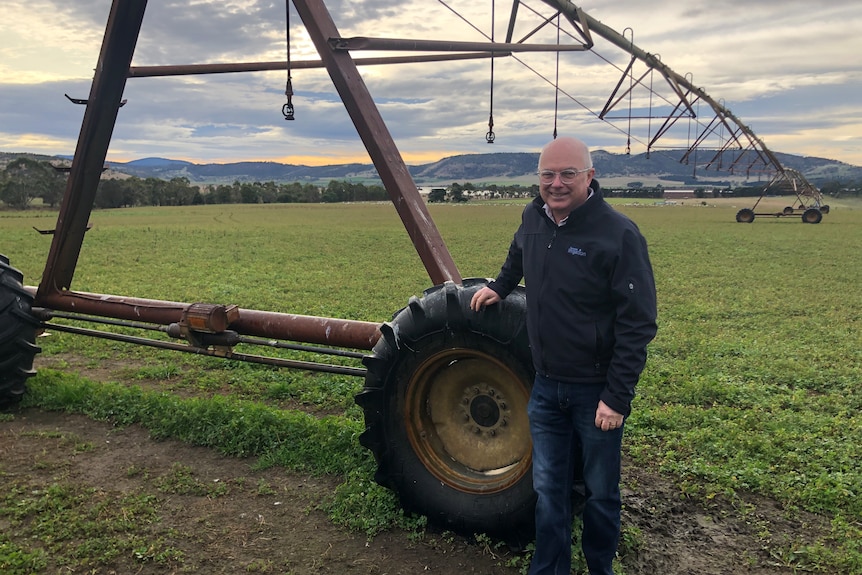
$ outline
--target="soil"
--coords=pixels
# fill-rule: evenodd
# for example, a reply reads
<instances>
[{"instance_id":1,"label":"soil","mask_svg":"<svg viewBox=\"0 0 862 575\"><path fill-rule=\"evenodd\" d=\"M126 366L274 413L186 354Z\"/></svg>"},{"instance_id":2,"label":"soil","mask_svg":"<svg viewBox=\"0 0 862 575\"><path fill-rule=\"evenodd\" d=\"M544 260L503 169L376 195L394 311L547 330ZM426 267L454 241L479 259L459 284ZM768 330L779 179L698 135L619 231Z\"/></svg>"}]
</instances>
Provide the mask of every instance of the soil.
<instances>
[{"instance_id":1,"label":"soil","mask_svg":"<svg viewBox=\"0 0 862 575\"><path fill-rule=\"evenodd\" d=\"M150 527L182 553L182 560L161 564L124 557L86 572L103 574L126 573L245 573L394 575L415 573L514 575L521 571L505 564L517 556L514 551L430 531L423 537L396 530L369 539L362 533L352 533L333 524L317 506L338 484L337 478L296 475L280 469L254 470L254 461L221 456L212 450L173 441L154 441L141 426L117 427L74 414L25 409L0 422L0 475L34 486L49 486L60 480L96 490L106 496L118 497L125 493L152 493L157 496L159 521ZM796 573L767 552L765 534L775 541L809 539L818 518L791 521L775 502L753 497L746 499L747 514L740 511L740 502L713 500L706 505L685 497L669 480L626 462L624 469L624 525L636 527L641 533L637 551L624 557L625 575L647 574L718 575L745 573L758 575ZM190 469L194 479L206 485L222 482L230 488L224 496L166 493L157 490L157 478L169 476L178 464ZM86 451L69 448L72 444L88 444ZM61 572L61 566L52 564L46 572Z\"/></svg>"}]
</instances>

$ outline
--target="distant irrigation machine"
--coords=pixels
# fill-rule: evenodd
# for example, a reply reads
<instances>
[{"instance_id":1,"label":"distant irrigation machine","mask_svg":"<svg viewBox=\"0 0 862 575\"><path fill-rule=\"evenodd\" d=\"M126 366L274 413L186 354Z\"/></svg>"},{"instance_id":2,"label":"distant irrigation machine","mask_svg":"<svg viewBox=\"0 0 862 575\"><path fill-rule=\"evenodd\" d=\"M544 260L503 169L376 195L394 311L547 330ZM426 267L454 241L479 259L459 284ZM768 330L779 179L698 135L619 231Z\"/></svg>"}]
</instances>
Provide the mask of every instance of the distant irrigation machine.
<instances>
[{"instance_id":1,"label":"distant irrigation machine","mask_svg":"<svg viewBox=\"0 0 862 575\"><path fill-rule=\"evenodd\" d=\"M321 59L290 62L273 62L131 67L147 0L113 0L88 99L69 99L87 106L42 278L37 287L27 286L21 273L0 256L0 402L13 405L26 391L26 380L33 375L37 333L46 329L275 366L365 377L365 386L355 400L364 409L366 426L359 442L372 451L378 464L375 480L395 491L405 509L426 515L433 524L462 533L482 532L506 538L531 535L534 500L531 475L531 450L526 411L533 375L525 329L525 297L522 289L478 315L469 309L470 296L488 280L462 278L357 68L392 63L427 63L484 58L492 61L529 52L546 52L559 63L560 53L593 51L595 34L632 56L601 112L594 115L613 125L612 111L629 103L622 122L632 126L632 98L638 88L658 95L651 77L658 75L665 90L666 110L647 109L641 117L662 121L657 131L651 123L646 145L648 152L680 119L695 120L698 135L682 159L702 168L722 163L731 170L772 169L774 186L788 186L798 193L799 205L787 208L791 214L801 211L803 221L817 223L826 211L818 192L797 173L783 168L760 140L723 106L632 41L594 19L567 0L513 1L504 42L495 41L493 32L480 42L353 37L341 37L323 0L291 0ZM290 68L325 68L354 125L434 286L382 323L336 319L238 308L234 305L176 302L72 291L71 286L100 179L128 78L287 69L285 120L294 117ZM296 348L361 358L365 369L247 354L236 349L243 344ZM98 327L108 324L161 331L168 336L162 339L126 335ZM353 50L423 52L419 55L353 59ZM695 105L705 102L714 115L710 122L696 117ZM527 42L541 29L550 29L553 42ZM696 164L696 150L709 149L709 160ZM494 141L493 107L485 139ZM738 221L753 221L754 209L740 212ZM722 132L719 145L706 146ZM561 95L560 85L543 78ZM630 145L633 132L621 130ZM635 67L647 70L636 76Z\"/></svg>"}]
</instances>

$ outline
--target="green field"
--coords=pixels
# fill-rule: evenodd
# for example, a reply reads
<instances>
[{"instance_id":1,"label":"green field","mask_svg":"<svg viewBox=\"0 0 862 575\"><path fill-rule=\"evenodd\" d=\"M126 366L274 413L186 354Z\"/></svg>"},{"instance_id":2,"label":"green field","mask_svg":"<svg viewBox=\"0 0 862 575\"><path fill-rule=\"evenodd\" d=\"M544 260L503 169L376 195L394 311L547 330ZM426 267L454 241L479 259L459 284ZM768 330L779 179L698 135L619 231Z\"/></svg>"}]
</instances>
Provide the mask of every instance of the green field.
<instances>
[{"instance_id":1,"label":"green field","mask_svg":"<svg viewBox=\"0 0 862 575\"><path fill-rule=\"evenodd\" d=\"M862 205L831 201L832 210L819 225L804 225L796 218L759 218L752 224L736 224L734 214L741 205L701 205L699 200L691 205L618 205L640 226L649 243L658 287L659 328L627 427L626 451L635 463L667 475L682 496L708 501L718 497L737 502L740 514L757 512L743 504L746 493L769 497L790 517L813 513L827 525L805 541L762 536L771 554L797 569L862 574L862 416ZM94 212L72 286L74 290L191 302L235 304L245 308L381 322L429 286L428 277L391 205L222 205L170 208L140 208ZM93 386L58 369L44 369L30 383L29 405L77 411L152 426L155 435L209 444L231 454L262 456L266 463L344 475L345 483L331 510L334 519L371 532L397 521L389 510L359 508L351 483L367 487L374 466L353 435L362 428L362 415L352 398L363 382L353 377L288 372L56 333L40 340L44 359L75 356L92 365L121 356L130 362L125 382L163 380L168 399L120 385ZM464 278L496 276L524 204L472 203L428 207ZM258 442L216 444L188 423L202 412L227 419L237 403L250 402L265 425L292 425L308 431L300 458L277 445ZM0 212L0 249L31 285L37 285L52 238L33 231L54 227L56 212ZM275 408L303 420L271 422ZM154 405L171 414L156 421L146 419ZM350 516L363 516L369 523L353 524ZM343 451L337 458L326 450Z\"/></svg>"}]
</instances>

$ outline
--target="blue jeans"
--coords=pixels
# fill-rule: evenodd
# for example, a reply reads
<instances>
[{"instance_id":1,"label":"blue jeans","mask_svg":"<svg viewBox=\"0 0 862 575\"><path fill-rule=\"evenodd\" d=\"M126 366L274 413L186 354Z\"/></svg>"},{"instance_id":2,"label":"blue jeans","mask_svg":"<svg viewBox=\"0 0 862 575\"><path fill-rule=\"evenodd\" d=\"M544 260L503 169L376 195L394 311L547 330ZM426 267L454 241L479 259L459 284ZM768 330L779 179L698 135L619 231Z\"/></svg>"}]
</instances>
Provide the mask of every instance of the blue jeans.
<instances>
[{"instance_id":1,"label":"blue jeans","mask_svg":"<svg viewBox=\"0 0 862 575\"><path fill-rule=\"evenodd\" d=\"M583 460L586 503L583 513L583 529L581 544L591 575L613 575L612 564L619 540L621 503L620 490L622 427L604 432L595 426L595 414L604 384L575 384L558 382L536 375L528 407L528 411L533 447L533 483L537 495L536 514L536 547L529 570L529 575L569 575L571 570L572 516L571 496L574 459L573 450L580 445Z\"/></svg>"}]
</instances>

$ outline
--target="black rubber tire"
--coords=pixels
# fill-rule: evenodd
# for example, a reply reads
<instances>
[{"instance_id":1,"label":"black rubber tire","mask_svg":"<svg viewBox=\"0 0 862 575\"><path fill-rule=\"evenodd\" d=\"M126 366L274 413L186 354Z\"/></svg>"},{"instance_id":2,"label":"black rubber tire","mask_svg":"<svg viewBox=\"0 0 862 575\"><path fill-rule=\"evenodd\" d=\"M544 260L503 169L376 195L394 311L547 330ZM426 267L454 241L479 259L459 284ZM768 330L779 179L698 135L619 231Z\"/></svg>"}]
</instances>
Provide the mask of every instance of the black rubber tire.
<instances>
[{"instance_id":1,"label":"black rubber tire","mask_svg":"<svg viewBox=\"0 0 862 575\"><path fill-rule=\"evenodd\" d=\"M23 287L23 274L9 265L9 259L0 254L0 409L20 402L26 390L26 380L34 375L33 362L35 355L42 350L34 343L39 327L39 322L31 313L33 298Z\"/></svg>"},{"instance_id":2,"label":"black rubber tire","mask_svg":"<svg viewBox=\"0 0 862 575\"><path fill-rule=\"evenodd\" d=\"M827 205L824 205L820 206L820 210L822 213L823 214L828 214L830 211L830 207L827 203Z\"/></svg>"},{"instance_id":3,"label":"black rubber tire","mask_svg":"<svg viewBox=\"0 0 862 575\"><path fill-rule=\"evenodd\" d=\"M753 210L748 208L743 208L737 212L736 217L736 221L740 223L752 223L755 218L755 214Z\"/></svg>"},{"instance_id":4,"label":"black rubber tire","mask_svg":"<svg viewBox=\"0 0 862 575\"><path fill-rule=\"evenodd\" d=\"M819 209L815 208L808 208L803 212L802 217L802 223L816 224L821 222L823 217L822 213Z\"/></svg>"},{"instance_id":5,"label":"black rubber tire","mask_svg":"<svg viewBox=\"0 0 862 575\"><path fill-rule=\"evenodd\" d=\"M421 298L414 298L381 327L382 336L364 362L368 369L364 390L355 399L364 410L366 429L359 442L373 452L378 465L375 481L395 491L404 510L425 515L431 525L467 536L484 533L516 545L527 544L534 536L535 497L532 486L531 443L526 408L534 376L526 331L524 289L518 288L504 300L475 314L468 305L472 296L488 280L471 278L458 285L451 282L426 290Z\"/></svg>"},{"instance_id":6,"label":"black rubber tire","mask_svg":"<svg viewBox=\"0 0 862 575\"><path fill-rule=\"evenodd\" d=\"M793 207L791 206L786 206L783 210L783 214L786 215L792 215L794 212L795 211Z\"/></svg>"}]
</instances>

